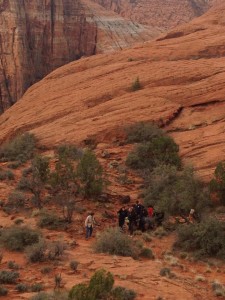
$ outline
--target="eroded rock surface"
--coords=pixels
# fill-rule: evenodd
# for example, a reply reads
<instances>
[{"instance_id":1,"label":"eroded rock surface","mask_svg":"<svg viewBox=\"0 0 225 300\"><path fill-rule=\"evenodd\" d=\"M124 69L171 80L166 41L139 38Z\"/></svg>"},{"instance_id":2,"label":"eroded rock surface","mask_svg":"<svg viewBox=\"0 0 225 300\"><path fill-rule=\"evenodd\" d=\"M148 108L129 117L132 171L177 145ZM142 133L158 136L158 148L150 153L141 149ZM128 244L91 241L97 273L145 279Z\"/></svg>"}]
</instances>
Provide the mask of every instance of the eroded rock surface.
<instances>
[{"instance_id":1,"label":"eroded rock surface","mask_svg":"<svg viewBox=\"0 0 225 300\"><path fill-rule=\"evenodd\" d=\"M52 147L60 143L71 142L78 143L90 137L94 137L100 141L114 141L126 125L140 121L154 121L165 127L175 139L180 146L180 152L184 162L193 164L202 178L208 180L214 170L216 163L225 158L225 57L225 18L225 5L222 4L189 24L180 27L161 37L156 41L139 46L113 54L98 55L73 62L54 71L41 81L31 87L25 94L22 99L0 117L0 140L4 141L28 130L34 133L42 144ZM142 88L135 92L131 92L131 86L138 75Z\"/></svg>"}]
</instances>

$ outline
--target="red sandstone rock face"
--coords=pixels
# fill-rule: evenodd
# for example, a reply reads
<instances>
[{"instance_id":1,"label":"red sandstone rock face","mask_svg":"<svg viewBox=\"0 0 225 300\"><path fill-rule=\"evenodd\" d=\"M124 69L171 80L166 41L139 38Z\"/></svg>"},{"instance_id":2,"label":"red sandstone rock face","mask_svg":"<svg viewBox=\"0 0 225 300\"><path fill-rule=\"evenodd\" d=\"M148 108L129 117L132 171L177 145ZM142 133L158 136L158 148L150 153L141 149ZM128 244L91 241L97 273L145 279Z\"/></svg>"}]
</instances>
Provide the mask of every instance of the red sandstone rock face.
<instances>
[{"instance_id":1,"label":"red sandstone rock face","mask_svg":"<svg viewBox=\"0 0 225 300\"><path fill-rule=\"evenodd\" d=\"M225 158L225 33L224 29L225 19L225 4L186 25L182 26L161 37L156 41L138 46L112 54L98 55L73 62L56 70L28 90L22 99L0 117L0 142L8 139L28 130L34 133L42 144L52 147L60 143L71 142L78 143L91 136L95 137L100 141L111 141L120 134L125 125L139 121L155 121L165 127L175 139L180 146L180 152L184 162L193 164L202 178L206 180L211 176L217 162ZM138 75L143 89L131 93L131 85Z\"/></svg>"},{"instance_id":2,"label":"red sandstone rock face","mask_svg":"<svg viewBox=\"0 0 225 300\"><path fill-rule=\"evenodd\" d=\"M201 15L209 9L215 1L215 0L151 0L91 0L98 3L107 9L112 10L123 16L140 23L157 27L164 31L181 24L186 23L196 17Z\"/></svg>"},{"instance_id":3,"label":"red sandstone rock face","mask_svg":"<svg viewBox=\"0 0 225 300\"><path fill-rule=\"evenodd\" d=\"M189 20L207 9L206 0L198 0L197 4L193 5L197 0L172 0L161 1L149 0L139 0L131 3L127 1L110 1L112 10L109 12L100 5L90 0L42 0L38 1L30 0L19 1L15 0L2 0L0 4L0 113L16 102L30 86L58 67L83 56L88 56L96 53L109 52L128 47L138 42L143 42L154 38L167 28ZM126 20L120 16L124 15L133 20ZM109 7L109 2L104 0L104 6ZM140 25L137 21L147 25ZM102 0L97 0L102 4ZM116 13L121 11L120 15Z\"/></svg>"},{"instance_id":4,"label":"red sandstone rock face","mask_svg":"<svg viewBox=\"0 0 225 300\"><path fill-rule=\"evenodd\" d=\"M79 0L38 1L30 0L21 1L13 0L3 0L0 5L0 62L1 66L0 77L0 110L2 111L15 102L24 92L29 86L56 68L80 57L83 55L91 55L95 53L95 43L97 31L94 23L87 22L85 12L83 7Z\"/></svg>"}]
</instances>

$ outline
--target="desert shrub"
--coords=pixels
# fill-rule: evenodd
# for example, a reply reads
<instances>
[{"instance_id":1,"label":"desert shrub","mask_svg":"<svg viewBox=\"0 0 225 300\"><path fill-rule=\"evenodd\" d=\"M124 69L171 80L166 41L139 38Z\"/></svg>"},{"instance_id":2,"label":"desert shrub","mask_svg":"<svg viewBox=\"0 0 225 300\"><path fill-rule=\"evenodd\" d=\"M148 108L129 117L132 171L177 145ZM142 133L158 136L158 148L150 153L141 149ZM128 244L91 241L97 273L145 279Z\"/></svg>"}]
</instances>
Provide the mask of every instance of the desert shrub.
<instances>
[{"instance_id":1,"label":"desert shrub","mask_svg":"<svg viewBox=\"0 0 225 300\"><path fill-rule=\"evenodd\" d=\"M70 290L68 299L73 300L96 300L100 299L123 300L132 300L136 298L136 294L133 290L129 290L125 288L121 287L117 287L113 288L114 283L114 279L112 273L108 272L103 269L97 270L91 278L89 284L80 284L76 285Z\"/></svg>"},{"instance_id":2,"label":"desert shrub","mask_svg":"<svg viewBox=\"0 0 225 300\"><path fill-rule=\"evenodd\" d=\"M120 231L119 228L109 228L102 232L97 238L97 240L95 244L95 248L96 252L105 253L116 255L127 256L136 257L138 254L138 249L134 242L127 236Z\"/></svg>"},{"instance_id":3,"label":"desert shrub","mask_svg":"<svg viewBox=\"0 0 225 300\"><path fill-rule=\"evenodd\" d=\"M175 246L184 250L185 251L191 251L196 252L197 256L195 257L199 257L210 256L217 257L225 259L225 227L222 223L215 219L207 219L198 224L191 224L187 226L183 225L178 228L178 238L175 244Z\"/></svg>"},{"instance_id":4,"label":"desert shrub","mask_svg":"<svg viewBox=\"0 0 225 300\"><path fill-rule=\"evenodd\" d=\"M86 150L83 155L77 167L77 175L79 179L81 186L81 190L85 197L91 197L96 196L101 194L104 186L105 182L103 178L103 171L102 167L94 153L90 150Z\"/></svg>"},{"instance_id":5,"label":"desert shrub","mask_svg":"<svg viewBox=\"0 0 225 300\"><path fill-rule=\"evenodd\" d=\"M133 151L128 154L126 161L126 165L131 168L136 169L147 169L151 170L159 164L174 165L180 168L181 162L178 154L179 150L178 146L171 137L165 136L157 136L148 141L148 142L137 145Z\"/></svg>"},{"instance_id":6,"label":"desert shrub","mask_svg":"<svg viewBox=\"0 0 225 300\"><path fill-rule=\"evenodd\" d=\"M29 287L28 285L23 283L18 283L20 284L17 284L15 288L18 292L23 293L28 291Z\"/></svg>"},{"instance_id":7,"label":"desert shrub","mask_svg":"<svg viewBox=\"0 0 225 300\"><path fill-rule=\"evenodd\" d=\"M77 159L81 158L82 154L82 153L81 149L79 149L75 146L73 145L65 144L57 147L56 152L59 157L64 157L69 158L73 160L77 160Z\"/></svg>"},{"instance_id":8,"label":"desert shrub","mask_svg":"<svg viewBox=\"0 0 225 300\"><path fill-rule=\"evenodd\" d=\"M0 264L2 262L3 256L3 252L0 251Z\"/></svg>"},{"instance_id":9,"label":"desert shrub","mask_svg":"<svg viewBox=\"0 0 225 300\"><path fill-rule=\"evenodd\" d=\"M140 82L139 77L135 77L137 78L132 82L131 87L131 91L133 92L141 89L141 85Z\"/></svg>"},{"instance_id":10,"label":"desert shrub","mask_svg":"<svg viewBox=\"0 0 225 300\"><path fill-rule=\"evenodd\" d=\"M18 272L10 271L3 270L1 271L0 272L0 284L15 284L17 279L19 278L19 274Z\"/></svg>"},{"instance_id":11,"label":"desert shrub","mask_svg":"<svg viewBox=\"0 0 225 300\"><path fill-rule=\"evenodd\" d=\"M151 259L154 259L155 258L153 253L151 249L149 248L144 247L141 251L139 255L140 255L140 257Z\"/></svg>"},{"instance_id":12,"label":"desert shrub","mask_svg":"<svg viewBox=\"0 0 225 300\"><path fill-rule=\"evenodd\" d=\"M24 193L17 191L13 191L13 192L9 194L8 200L5 206L6 207L10 209L10 210L14 209L18 210L19 209L23 209L25 206L26 201Z\"/></svg>"},{"instance_id":13,"label":"desert shrub","mask_svg":"<svg viewBox=\"0 0 225 300\"><path fill-rule=\"evenodd\" d=\"M118 287L113 288L112 293L111 292L113 299L114 300L134 300L136 298L136 294L133 290L118 286Z\"/></svg>"},{"instance_id":14,"label":"desert shrub","mask_svg":"<svg viewBox=\"0 0 225 300\"><path fill-rule=\"evenodd\" d=\"M50 295L49 294L44 292L41 292L31 297L30 300L51 300Z\"/></svg>"},{"instance_id":15,"label":"desert shrub","mask_svg":"<svg viewBox=\"0 0 225 300\"><path fill-rule=\"evenodd\" d=\"M210 189L212 193L216 193L217 197L221 204L225 205L225 162L219 162L217 166L214 173L214 177L210 182Z\"/></svg>"},{"instance_id":16,"label":"desert shrub","mask_svg":"<svg viewBox=\"0 0 225 300\"><path fill-rule=\"evenodd\" d=\"M19 218L17 218L14 222L15 225L19 225L23 223L24 222L23 219Z\"/></svg>"},{"instance_id":17,"label":"desert shrub","mask_svg":"<svg viewBox=\"0 0 225 300\"><path fill-rule=\"evenodd\" d=\"M88 295L88 285L84 284L80 283L82 284L78 284L73 287L72 288L69 293L69 295L68 299L73 300L89 300Z\"/></svg>"},{"instance_id":18,"label":"desert shrub","mask_svg":"<svg viewBox=\"0 0 225 300\"><path fill-rule=\"evenodd\" d=\"M10 170L0 170L0 181L7 180L14 180L14 173Z\"/></svg>"},{"instance_id":19,"label":"desert shrub","mask_svg":"<svg viewBox=\"0 0 225 300\"><path fill-rule=\"evenodd\" d=\"M33 263L40 262L44 261L46 259L46 255L47 245L43 240L41 240L37 243L27 247L26 250L26 254L28 261Z\"/></svg>"},{"instance_id":20,"label":"desert shrub","mask_svg":"<svg viewBox=\"0 0 225 300\"><path fill-rule=\"evenodd\" d=\"M52 268L49 266L45 266L41 269L41 273L44 274L48 274L52 272Z\"/></svg>"},{"instance_id":21,"label":"desert shrub","mask_svg":"<svg viewBox=\"0 0 225 300\"><path fill-rule=\"evenodd\" d=\"M93 296L94 299L98 299L103 297L111 292L114 282L114 280L113 275L109 272L108 272L103 269L96 271L92 277L91 277L88 289L89 293Z\"/></svg>"},{"instance_id":22,"label":"desert shrub","mask_svg":"<svg viewBox=\"0 0 225 300\"><path fill-rule=\"evenodd\" d=\"M6 166L10 169L16 169L20 167L21 166L21 162L17 161L10 163Z\"/></svg>"},{"instance_id":23,"label":"desert shrub","mask_svg":"<svg viewBox=\"0 0 225 300\"><path fill-rule=\"evenodd\" d=\"M22 172L22 176L25 177L26 177L32 173L32 167L27 167L29 168L25 168Z\"/></svg>"},{"instance_id":24,"label":"desert shrub","mask_svg":"<svg viewBox=\"0 0 225 300\"><path fill-rule=\"evenodd\" d=\"M8 250L15 251L22 251L24 250L26 246L34 244L38 242L40 237L40 233L30 228L25 226L21 227L16 227L12 227L3 229L1 232L0 241Z\"/></svg>"},{"instance_id":25,"label":"desert shrub","mask_svg":"<svg viewBox=\"0 0 225 300\"><path fill-rule=\"evenodd\" d=\"M210 201L209 194L207 187L200 181L194 176L193 168L186 168L182 171L177 171L176 166L160 165L154 169L147 179L148 183L148 187L145 192L144 202L146 206L151 205L158 211L163 211L173 215L184 213L186 214L189 213L191 208L195 209L198 213L199 212L203 211L206 207L210 205Z\"/></svg>"},{"instance_id":26,"label":"desert shrub","mask_svg":"<svg viewBox=\"0 0 225 300\"><path fill-rule=\"evenodd\" d=\"M73 272L77 271L77 270L79 263L78 261L72 261L71 260L70 265L71 270L75 271Z\"/></svg>"},{"instance_id":27,"label":"desert shrub","mask_svg":"<svg viewBox=\"0 0 225 300\"><path fill-rule=\"evenodd\" d=\"M47 259L49 260L53 260L58 259L62 256L63 256L64 252L66 248L64 243L60 241L54 241L50 243L49 242L47 246L48 250L48 255Z\"/></svg>"},{"instance_id":28,"label":"desert shrub","mask_svg":"<svg viewBox=\"0 0 225 300\"><path fill-rule=\"evenodd\" d=\"M60 218L55 214L51 212L43 211L40 214L37 225L42 228L47 228L52 230L63 229L65 226L65 221Z\"/></svg>"},{"instance_id":29,"label":"desert shrub","mask_svg":"<svg viewBox=\"0 0 225 300\"><path fill-rule=\"evenodd\" d=\"M19 181L17 185L17 189L19 190L30 191L31 187L31 183L29 179L26 177L22 176Z\"/></svg>"},{"instance_id":30,"label":"desert shrub","mask_svg":"<svg viewBox=\"0 0 225 300\"><path fill-rule=\"evenodd\" d=\"M163 132L159 127L152 123L147 123L142 122L132 125L126 129L126 133L127 137L126 141L129 143L139 143L151 141L153 138L161 136L164 134Z\"/></svg>"},{"instance_id":31,"label":"desert shrub","mask_svg":"<svg viewBox=\"0 0 225 300\"><path fill-rule=\"evenodd\" d=\"M9 261L8 263L8 267L9 269L18 270L19 269L19 265L17 264L13 261Z\"/></svg>"},{"instance_id":32,"label":"desert shrub","mask_svg":"<svg viewBox=\"0 0 225 300\"><path fill-rule=\"evenodd\" d=\"M0 159L6 161L12 161L25 162L33 157L35 149L36 141L34 135L29 133L24 134L17 137L13 140L7 143L0 147Z\"/></svg>"},{"instance_id":33,"label":"desert shrub","mask_svg":"<svg viewBox=\"0 0 225 300\"><path fill-rule=\"evenodd\" d=\"M220 297L225 297L225 286L223 285L219 282L215 280L216 281L212 282L212 289L215 296Z\"/></svg>"},{"instance_id":34,"label":"desert shrub","mask_svg":"<svg viewBox=\"0 0 225 300\"><path fill-rule=\"evenodd\" d=\"M169 268L165 267L160 270L160 275L164 277L170 277L171 273L171 270Z\"/></svg>"},{"instance_id":35,"label":"desert shrub","mask_svg":"<svg viewBox=\"0 0 225 300\"><path fill-rule=\"evenodd\" d=\"M35 283L31 285L31 291L34 292L39 292L43 290L44 289L43 284L39 283Z\"/></svg>"},{"instance_id":36,"label":"desert shrub","mask_svg":"<svg viewBox=\"0 0 225 300\"><path fill-rule=\"evenodd\" d=\"M8 293L8 289L5 287L1 285L0 286L0 298L2 296L6 296Z\"/></svg>"}]
</instances>

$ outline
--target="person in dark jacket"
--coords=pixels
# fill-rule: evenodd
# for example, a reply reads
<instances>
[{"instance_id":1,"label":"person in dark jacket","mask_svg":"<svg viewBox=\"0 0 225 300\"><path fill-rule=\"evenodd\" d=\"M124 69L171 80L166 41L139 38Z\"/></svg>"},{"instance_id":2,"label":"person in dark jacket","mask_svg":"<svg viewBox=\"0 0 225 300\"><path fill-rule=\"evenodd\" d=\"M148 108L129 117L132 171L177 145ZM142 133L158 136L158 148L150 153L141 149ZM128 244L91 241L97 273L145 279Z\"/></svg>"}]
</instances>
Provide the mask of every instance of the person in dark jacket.
<instances>
[{"instance_id":1,"label":"person in dark jacket","mask_svg":"<svg viewBox=\"0 0 225 300\"><path fill-rule=\"evenodd\" d=\"M130 207L128 211L129 227L129 231L131 235L132 235L135 228L137 228L137 215L135 209L135 205L134 205Z\"/></svg>"},{"instance_id":2,"label":"person in dark jacket","mask_svg":"<svg viewBox=\"0 0 225 300\"><path fill-rule=\"evenodd\" d=\"M118 220L119 226L122 230L125 222L125 218L128 216L128 212L126 208L125 207L124 205L117 213L118 215Z\"/></svg>"}]
</instances>

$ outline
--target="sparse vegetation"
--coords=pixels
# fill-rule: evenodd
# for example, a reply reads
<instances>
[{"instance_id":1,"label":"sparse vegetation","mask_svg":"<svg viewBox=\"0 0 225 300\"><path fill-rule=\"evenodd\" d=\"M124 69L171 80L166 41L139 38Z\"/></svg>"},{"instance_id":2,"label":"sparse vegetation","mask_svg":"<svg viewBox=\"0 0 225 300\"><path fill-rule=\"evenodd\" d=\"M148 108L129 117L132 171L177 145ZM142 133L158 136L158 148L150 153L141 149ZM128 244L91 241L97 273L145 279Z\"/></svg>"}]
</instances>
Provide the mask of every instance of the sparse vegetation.
<instances>
[{"instance_id":1,"label":"sparse vegetation","mask_svg":"<svg viewBox=\"0 0 225 300\"><path fill-rule=\"evenodd\" d=\"M81 191L85 197L92 197L97 196L101 194L105 183L103 177L103 170L101 165L95 155L91 150L86 150L83 155L77 167L77 175L81 185Z\"/></svg>"},{"instance_id":2,"label":"sparse vegetation","mask_svg":"<svg viewBox=\"0 0 225 300\"><path fill-rule=\"evenodd\" d=\"M126 139L127 143L137 143L148 142L152 140L153 138L162 136L165 134L164 133L159 127L152 123L148 123L140 122L141 123L136 123L127 128L126 131L127 138Z\"/></svg>"},{"instance_id":3,"label":"sparse vegetation","mask_svg":"<svg viewBox=\"0 0 225 300\"><path fill-rule=\"evenodd\" d=\"M0 169L0 181L9 180L14 180L14 173L10 170L6 170Z\"/></svg>"},{"instance_id":4,"label":"sparse vegetation","mask_svg":"<svg viewBox=\"0 0 225 300\"><path fill-rule=\"evenodd\" d=\"M79 263L78 261L71 261L70 264L71 271L72 269L75 273L76 272L78 267Z\"/></svg>"},{"instance_id":5,"label":"sparse vegetation","mask_svg":"<svg viewBox=\"0 0 225 300\"><path fill-rule=\"evenodd\" d=\"M44 266L41 270L41 273L44 274L48 274L52 272L52 267L48 266Z\"/></svg>"},{"instance_id":6,"label":"sparse vegetation","mask_svg":"<svg viewBox=\"0 0 225 300\"><path fill-rule=\"evenodd\" d=\"M133 169L147 169L151 171L159 164L173 165L179 167L180 167L181 161L178 154L179 148L177 144L173 140L173 139L167 136L163 136L159 136L153 137L150 141L137 145L133 151L129 153L126 162L127 166Z\"/></svg>"},{"instance_id":7,"label":"sparse vegetation","mask_svg":"<svg viewBox=\"0 0 225 300\"><path fill-rule=\"evenodd\" d=\"M44 289L43 284L39 283L35 283L31 285L31 291L34 292L39 292L43 290Z\"/></svg>"},{"instance_id":8,"label":"sparse vegetation","mask_svg":"<svg viewBox=\"0 0 225 300\"><path fill-rule=\"evenodd\" d=\"M126 235L119 230L119 228L109 228L102 232L101 233L97 238L97 240L95 245L95 249L98 253L99 252L118 255L125 256L137 257L139 253L139 250L136 244Z\"/></svg>"},{"instance_id":9,"label":"sparse vegetation","mask_svg":"<svg viewBox=\"0 0 225 300\"><path fill-rule=\"evenodd\" d=\"M8 264L8 268L14 270L18 270L19 269L19 265L17 264L13 261L9 261Z\"/></svg>"},{"instance_id":10,"label":"sparse vegetation","mask_svg":"<svg viewBox=\"0 0 225 300\"><path fill-rule=\"evenodd\" d=\"M23 163L32 158L34 154L36 144L36 140L33 134L27 133L24 134L17 137L13 140L7 143L0 147L0 160L3 161L15 161Z\"/></svg>"},{"instance_id":11,"label":"sparse vegetation","mask_svg":"<svg viewBox=\"0 0 225 300\"><path fill-rule=\"evenodd\" d=\"M225 297L225 286L220 283L220 282L215 280L212 284L212 289L215 296L220 297Z\"/></svg>"},{"instance_id":12,"label":"sparse vegetation","mask_svg":"<svg viewBox=\"0 0 225 300\"><path fill-rule=\"evenodd\" d=\"M0 286L0 298L2 296L6 296L8 293L8 289L5 287L1 285Z\"/></svg>"},{"instance_id":13,"label":"sparse vegetation","mask_svg":"<svg viewBox=\"0 0 225 300\"><path fill-rule=\"evenodd\" d=\"M0 273L0 284L15 284L17 279L19 278L19 273L17 272L11 271L1 270Z\"/></svg>"},{"instance_id":14,"label":"sparse vegetation","mask_svg":"<svg viewBox=\"0 0 225 300\"><path fill-rule=\"evenodd\" d=\"M211 192L216 194L217 197L220 204L225 205L225 162L219 162L217 166L214 173L214 177L211 181L210 184L210 188Z\"/></svg>"},{"instance_id":15,"label":"sparse vegetation","mask_svg":"<svg viewBox=\"0 0 225 300\"><path fill-rule=\"evenodd\" d=\"M133 290L129 290L125 288L121 287L117 287L113 288L114 283L114 279L111 273L102 269L95 272L90 281L89 284L80 284L76 285L70 290L69 295L69 300L95 300L100 299L123 300L132 300L136 298L136 294Z\"/></svg>"},{"instance_id":16,"label":"sparse vegetation","mask_svg":"<svg viewBox=\"0 0 225 300\"><path fill-rule=\"evenodd\" d=\"M141 89L141 84L139 78L140 77L136 77L136 78L132 83L131 87L131 91L134 92Z\"/></svg>"},{"instance_id":17,"label":"sparse vegetation","mask_svg":"<svg viewBox=\"0 0 225 300\"><path fill-rule=\"evenodd\" d=\"M65 227L65 221L58 217L55 213L44 211L42 211L39 216L38 223L37 225L42 228L47 228L53 230L64 229Z\"/></svg>"},{"instance_id":18,"label":"sparse vegetation","mask_svg":"<svg viewBox=\"0 0 225 300\"><path fill-rule=\"evenodd\" d=\"M36 156L32 161L31 165L32 171L29 177L22 177L18 186L21 189L25 189L30 191L33 195L33 199L34 205L40 209L41 207L42 209L42 195L45 185L47 182L49 178L50 171L49 166L49 161L48 157Z\"/></svg>"},{"instance_id":19,"label":"sparse vegetation","mask_svg":"<svg viewBox=\"0 0 225 300\"><path fill-rule=\"evenodd\" d=\"M206 186L194 176L193 168L186 168L182 171L177 171L176 166L160 165L153 169L152 173L148 176L148 187L145 193L145 197L144 202L146 206L150 205L154 206L156 210L166 212L171 215L184 214L188 214L193 207L196 211L200 212L210 204L209 192Z\"/></svg>"},{"instance_id":20,"label":"sparse vegetation","mask_svg":"<svg viewBox=\"0 0 225 300\"><path fill-rule=\"evenodd\" d=\"M32 245L38 242L40 237L40 233L30 228L25 226L21 227L13 227L15 226L3 229L2 228L0 239L0 243L9 250L14 251L23 251L27 245Z\"/></svg>"},{"instance_id":21,"label":"sparse vegetation","mask_svg":"<svg viewBox=\"0 0 225 300\"><path fill-rule=\"evenodd\" d=\"M12 212L10 211L15 210L17 211L24 208L25 206L26 201L26 197L24 193L20 192L15 190L9 194L8 200L4 207L4 208L8 210L8 212Z\"/></svg>"},{"instance_id":22,"label":"sparse vegetation","mask_svg":"<svg viewBox=\"0 0 225 300\"><path fill-rule=\"evenodd\" d=\"M211 256L220 258L225 259L225 227L222 223L215 219L207 219L198 224L191 224L188 226L182 225L178 230L178 239L175 246L186 251L191 251L195 252L195 256L201 258L199 257Z\"/></svg>"},{"instance_id":23,"label":"sparse vegetation","mask_svg":"<svg viewBox=\"0 0 225 300\"><path fill-rule=\"evenodd\" d=\"M149 248L144 247L141 251L139 255L141 257L150 259L154 259L155 257L151 249Z\"/></svg>"},{"instance_id":24,"label":"sparse vegetation","mask_svg":"<svg viewBox=\"0 0 225 300\"><path fill-rule=\"evenodd\" d=\"M20 283L16 285L16 290L21 293L27 292L29 288L30 287L26 284L24 283Z\"/></svg>"}]
</instances>

